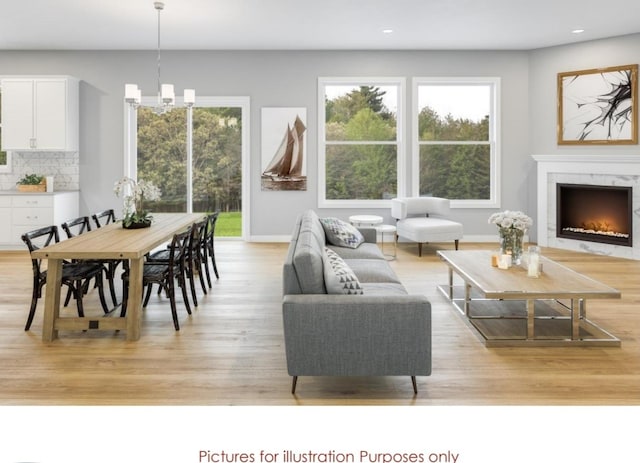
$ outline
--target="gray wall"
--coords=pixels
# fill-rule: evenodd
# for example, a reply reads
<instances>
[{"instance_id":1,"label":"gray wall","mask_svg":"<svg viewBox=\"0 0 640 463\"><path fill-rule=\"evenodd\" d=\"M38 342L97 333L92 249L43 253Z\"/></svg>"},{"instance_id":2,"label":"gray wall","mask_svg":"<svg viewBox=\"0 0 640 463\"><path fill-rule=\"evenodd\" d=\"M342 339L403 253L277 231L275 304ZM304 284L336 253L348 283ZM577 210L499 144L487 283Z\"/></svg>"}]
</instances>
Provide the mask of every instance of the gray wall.
<instances>
[{"instance_id":1,"label":"gray wall","mask_svg":"<svg viewBox=\"0 0 640 463\"><path fill-rule=\"evenodd\" d=\"M583 154L619 154L640 153L639 145L586 145L582 146L568 145L558 145L556 132L557 122L557 74L562 72L593 69L620 65L637 64L640 60L640 34L631 35L558 47L553 47L530 51L529 89L531 134L530 152L534 155ZM535 214L536 204L535 162L529 160L529 181L530 189L528 210Z\"/></svg>"},{"instance_id":2,"label":"gray wall","mask_svg":"<svg viewBox=\"0 0 640 463\"><path fill-rule=\"evenodd\" d=\"M411 96L411 76L496 76L501 78L502 146L502 185L501 208L523 210L535 215L535 192L531 190L533 165L530 159L532 153L555 153L560 150L555 143L555 75L559 71L637 62L640 44L636 36L528 52L454 51L450 52L406 51L323 52L253 51L164 51L162 55L163 81L173 83L178 94L185 88L195 88L198 96L249 96L251 100L251 236L288 236L295 217L302 209L317 208L317 76L406 76L408 103ZM107 207L120 207L112 191L113 182L123 173L124 114L122 101L125 83L138 83L146 96L155 92L155 52L87 51L54 52L48 51L0 52L0 75L17 74L69 74L81 79L80 175L81 209L83 213ZM261 192L260 187L260 109L264 106L300 106L308 108L308 190L304 192ZM495 228L486 222L493 209L456 209L453 216L464 223L466 235L495 235ZM391 220L387 210L322 209L319 214L346 217L354 213L377 213ZM405 120L411 121L409 103ZM405 138L410 142L408 125Z\"/></svg>"}]
</instances>

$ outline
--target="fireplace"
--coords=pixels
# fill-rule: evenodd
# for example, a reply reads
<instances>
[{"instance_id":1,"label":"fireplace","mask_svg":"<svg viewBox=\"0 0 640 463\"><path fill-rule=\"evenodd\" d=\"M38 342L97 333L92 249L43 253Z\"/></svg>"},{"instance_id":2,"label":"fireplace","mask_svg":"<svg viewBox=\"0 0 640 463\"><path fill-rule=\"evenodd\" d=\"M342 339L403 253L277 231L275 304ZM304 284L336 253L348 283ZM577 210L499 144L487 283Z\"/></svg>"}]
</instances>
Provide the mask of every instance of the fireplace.
<instances>
[{"instance_id":1,"label":"fireplace","mask_svg":"<svg viewBox=\"0 0 640 463\"><path fill-rule=\"evenodd\" d=\"M556 202L556 231L557 237L571 239L632 247L632 187L622 186L607 186L561 183L556 183Z\"/></svg>"},{"instance_id":2,"label":"fireplace","mask_svg":"<svg viewBox=\"0 0 640 463\"><path fill-rule=\"evenodd\" d=\"M537 164L537 172L536 187L537 213L534 221L536 234L533 238L539 246L631 259L640 260L640 156L635 152L627 154L621 153L591 154L574 152L566 154L542 154L533 156ZM633 239L623 245L581 240L574 237L566 238L558 238L558 225L557 202L557 183L592 186L628 187L632 189L632 221L629 229Z\"/></svg>"}]
</instances>

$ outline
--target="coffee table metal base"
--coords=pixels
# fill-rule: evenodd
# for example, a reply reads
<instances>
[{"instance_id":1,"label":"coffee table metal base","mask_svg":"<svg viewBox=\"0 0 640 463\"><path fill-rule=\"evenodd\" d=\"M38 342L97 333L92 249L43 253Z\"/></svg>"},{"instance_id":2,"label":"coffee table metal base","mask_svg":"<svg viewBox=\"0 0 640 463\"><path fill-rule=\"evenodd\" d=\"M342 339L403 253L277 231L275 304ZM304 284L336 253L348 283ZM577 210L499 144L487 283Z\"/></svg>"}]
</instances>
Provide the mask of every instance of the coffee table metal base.
<instances>
[{"instance_id":1,"label":"coffee table metal base","mask_svg":"<svg viewBox=\"0 0 640 463\"><path fill-rule=\"evenodd\" d=\"M470 285L441 285L437 287L442 293L464 317L487 347L562 346L598 346L618 347L622 344L619 339L597 325L586 317L586 300L582 299L559 300L549 299L513 299L507 300L487 299L476 293Z\"/></svg>"}]
</instances>

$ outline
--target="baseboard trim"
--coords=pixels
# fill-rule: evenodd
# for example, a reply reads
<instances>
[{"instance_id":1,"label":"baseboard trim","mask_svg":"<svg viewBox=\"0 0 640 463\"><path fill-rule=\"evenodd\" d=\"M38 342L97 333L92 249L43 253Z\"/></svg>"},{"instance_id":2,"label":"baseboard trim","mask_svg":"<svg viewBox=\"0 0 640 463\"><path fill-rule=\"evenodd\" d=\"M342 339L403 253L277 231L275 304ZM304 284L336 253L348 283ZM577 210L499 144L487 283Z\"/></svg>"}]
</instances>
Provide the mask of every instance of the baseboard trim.
<instances>
[{"instance_id":1,"label":"baseboard trim","mask_svg":"<svg viewBox=\"0 0 640 463\"><path fill-rule=\"evenodd\" d=\"M252 235L248 241L257 243L261 242L268 243L285 243L291 240L291 235ZM462 240L461 238L460 243L496 243L498 246L498 233L491 235L466 235ZM390 234L385 236L385 242L392 242L393 238ZM400 238L398 242L406 243L410 243L411 241ZM530 240L526 234L523 241L526 243Z\"/></svg>"}]
</instances>

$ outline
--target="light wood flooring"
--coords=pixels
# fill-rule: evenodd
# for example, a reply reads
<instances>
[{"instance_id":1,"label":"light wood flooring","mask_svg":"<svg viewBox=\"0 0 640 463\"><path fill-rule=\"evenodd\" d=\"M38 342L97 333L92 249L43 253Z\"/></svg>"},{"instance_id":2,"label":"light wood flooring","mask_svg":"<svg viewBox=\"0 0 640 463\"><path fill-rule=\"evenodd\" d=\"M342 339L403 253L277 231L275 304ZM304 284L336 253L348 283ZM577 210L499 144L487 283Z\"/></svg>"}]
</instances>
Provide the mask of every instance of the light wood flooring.
<instances>
[{"instance_id":1,"label":"light wood flooring","mask_svg":"<svg viewBox=\"0 0 640 463\"><path fill-rule=\"evenodd\" d=\"M287 244L246 243L238 241L217 241L216 246L220 277L209 294L200 296L200 304L191 317L179 306L181 331L174 331L167 300L154 296L144 313L141 340L127 343L123 333L95 332L61 332L60 338L48 345L41 342L43 300L40 304L31 331L23 331L31 295L31 267L27 252L0 252L0 405L110 405L297 405L640 405L640 262L543 248L543 254L622 291L622 300L592 300L589 306L589 317L622 340L622 347L585 347L487 348L435 287L446 282L447 268L435 255L435 249L451 249L449 244L425 246L422 259L417 256L417 245L399 244L397 260L390 263L411 293L425 293L433 304L433 371L430 377L418 377L419 393L414 397L409 377L368 377L364 378L300 377L295 397L290 392L291 380L286 371L281 315L281 268ZM94 291L86 296L87 312L102 313ZM487 246L462 243L461 248L482 248ZM75 311L73 302L66 311Z\"/></svg>"}]
</instances>

